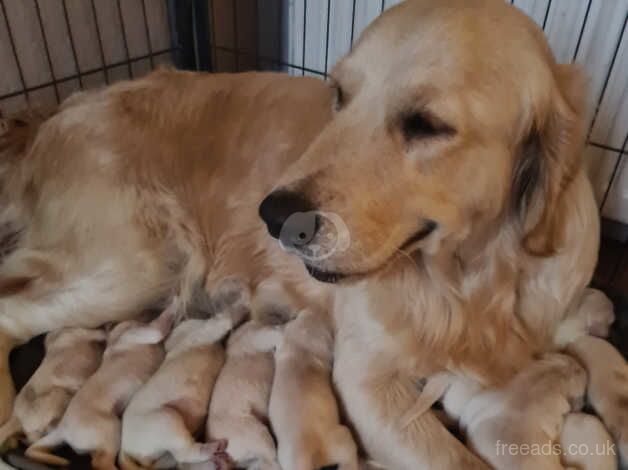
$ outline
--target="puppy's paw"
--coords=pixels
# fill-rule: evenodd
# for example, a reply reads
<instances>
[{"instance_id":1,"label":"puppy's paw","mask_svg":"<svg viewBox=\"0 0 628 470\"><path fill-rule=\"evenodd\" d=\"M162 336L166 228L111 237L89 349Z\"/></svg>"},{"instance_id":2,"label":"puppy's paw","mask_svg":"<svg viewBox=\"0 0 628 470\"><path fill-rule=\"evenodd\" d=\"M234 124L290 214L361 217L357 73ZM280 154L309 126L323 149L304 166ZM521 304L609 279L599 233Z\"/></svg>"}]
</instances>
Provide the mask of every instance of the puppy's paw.
<instances>
[{"instance_id":1,"label":"puppy's paw","mask_svg":"<svg viewBox=\"0 0 628 470\"><path fill-rule=\"evenodd\" d=\"M225 439L221 439L203 444L202 448L204 453L211 454L220 454L225 452L228 444L228 441Z\"/></svg>"},{"instance_id":2,"label":"puppy's paw","mask_svg":"<svg viewBox=\"0 0 628 470\"><path fill-rule=\"evenodd\" d=\"M210 465L207 470L230 470L235 468L232 460L229 455L225 452L219 452L214 455L211 461Z\"/></svg>"}]
</instances>

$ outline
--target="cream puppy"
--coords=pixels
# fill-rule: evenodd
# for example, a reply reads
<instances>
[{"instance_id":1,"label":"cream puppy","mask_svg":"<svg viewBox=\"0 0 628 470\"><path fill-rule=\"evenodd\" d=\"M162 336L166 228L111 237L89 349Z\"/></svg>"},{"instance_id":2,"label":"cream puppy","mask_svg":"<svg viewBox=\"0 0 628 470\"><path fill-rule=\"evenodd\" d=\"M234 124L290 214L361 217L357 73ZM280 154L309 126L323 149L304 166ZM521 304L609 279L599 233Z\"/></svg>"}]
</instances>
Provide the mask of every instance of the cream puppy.
<instances>
[{"instance_id":1,"label":"cream puppy","mask_svg":"<svg viewBox=\"0 0 628 470\"><path fill-rule=\"evenodd\" d=\"M169 453L178 464L205 462L212 463L218 468L226 467L226 459L222 452L226 446L224 441L197 443L193 435L203 426L215 381L224 363L225 353L221 341L244 317L249 312L238 305L209 319L186 319L176 327L166 342L166 358L156 373L132 399L123 416L120 462L122 468L151 467L162 457Z\"/></svg>"},{"instance_id":2,"label":"cream puppy","mask_svg":"<svg viewBox=\"0 0 628 470\"><path fill-rule=\"evenodd\" d=\"M583 413L569 413L565 419L560 437L560 444L562 451L562 463L571 468L576 468L580 470L617 470L617 454L614 441L600 420L595 416Z\"/></svg>"},{"instance_id":3,"label":"cream puppy","mask_svg":"<svg viewBox=\"0 0 628 470\"><path fill-rule=\"evenodd\" d=\"M286 325L283 340L276 353L276 367L269 407L270 421L278 442L278 458L283 469L298 470L309 470L335 465L340 470L354 470L358 468L357 448L348 428L340 424L339 412L331 383L331 372L333 352L333 339L328 317L305 309L292 321Z\"/></svg>"},{"instance_id":4,"label":"cream puppy","mask_svg":"<svg viewBox=\"0 0 628 470\"><path fill-rule=\"evenodd\" d=\"M50 454L49 450L65 442L79 453L92 453L92 466L96 469L114 469L116 456L119 450L121 426L120 418L124 409L133 395L152 375L164 358L164 350L161 343L169 333L176 310L174 304L154 321L146 324L135 321L126 321L115 326L109 335L101 366L77 393L71 401L58 427L28 448L25 454L35 460L56 464L64 464L64 460Z\"/></svg>"},{"instance_id":5,"label":"cream puppy","mask_svg":"<svg viewBox=\"0 0 628 470\"><path fill-rule=\"evenodd\" d=\"M240 327L228 341L226 362L218 377L211 400L207 424L206 435L213 440L226 439L228 443L227 452L237 466L257 470L278 470L277 453L273 439L268 427L268 407L274 372L274 352L282 338L282 329L277 326L269 326L253 319Z\"/></svg>"},{"instance_id":6,"label":"cream puppy","mask_svg":"<svg viewBox=\"0 0 628 470\"><path fill-rule=\"evenodd\" d=\"M624 431L628 422L628 403L626 399L628 395L628 366L624 358L610 343L603 339L590 336L583 336L568 345L567 352L577 358L584 366L588 375L587 398L616 441L621 462L624 466L628 465L628 436Z\"/></svg>"},{"instance_id":7,"label":"cream puppy","mask_svg":"<svg viewBox=\"0 0 628 470\"><path fill-rule=\"evenodd\" d=\"M45 341L45 355L41 364L17 396L11 419L0 430L0 446L13 435L23 433L28 443L32 443L40 438L59 422L71 399L88 378L94 373L100 364L106 339L106 332L101 329L68 328L47 334Z\"/></svg>"},{"instance_id":8,"label":"cream puppy","mask_svg":"<svg viewBox=\"0 0 628 470\"><path fill-rule=\"evenodd\" d=\"M557 443L565 415L582 404L586 383L586 372L572 357L560 354L547 354L540 359L532 362L501 389L485 391L475 396L464 409L461 420L461 427L465 431L468 445L487 462L495 468L529 470L561 469L560 454Z\"/></svg>"},{"instance_id":9,"label":"cream puppy","mask_svg":"<svg viewBox=\"0 0 628 470\"><path fill-rule=\"evenodd\" d=\"M613 302L601 291L591 288L586 288L576 308L571 310L569 314L563 319L556 330L554 338L554 342L557 346L562 347L582 336L587 335L602 337L608 336L610 326L615 319Z\"/></svg>"}]
</instances>

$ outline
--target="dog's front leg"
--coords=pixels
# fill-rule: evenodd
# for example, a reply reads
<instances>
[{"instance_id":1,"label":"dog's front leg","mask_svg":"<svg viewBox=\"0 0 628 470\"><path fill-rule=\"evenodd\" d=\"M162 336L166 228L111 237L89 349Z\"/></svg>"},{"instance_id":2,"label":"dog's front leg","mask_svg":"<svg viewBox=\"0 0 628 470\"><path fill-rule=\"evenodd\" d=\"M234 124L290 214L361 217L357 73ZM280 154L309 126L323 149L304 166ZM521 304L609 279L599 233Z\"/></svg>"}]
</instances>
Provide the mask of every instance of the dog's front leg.
<instances>
[{"instance_id":1,"label":"dog's front leg","mask_svg":"<svg viewBox=\"0 0 628 470\"><path fill-rule=\"evenodd\" d=\"M368 377L367 370L361 381L350 384L341 379L336 381L350 420L354 426L361 441L368 455L386 468L393 468L401 470L415 470L420 468L465 469L489 469L486 465L454 437L432 413L428 411L409 422L404 422L406 413L411 409L418 396L413 381L394 374L378 377Z\"/></svg>"},{"instance_id":2,"label":"dog's front leg","mask_svg":"<svg viewBox=\"0 0 628 470\"><path fill-rule=\"evenodd\" d=\"M9 366L9 354L15 342L9 337L0 333L0 425L5 423L9 418L12 412L13 404L15 393L14 385L11 376Z\"/></svg>"},{"instance_id":3,"label":"dog's front leg","mask_svg":"<svg viewBox=\"0 0 628 470\"><path fill-rule=\"evenodd\" d=\"M429 410L423 414L409 421L405 418L419 396L413 379L394 372L374 376L368 366L362 367L354 365L352 374L343 374L342 360L334 370L334 378L346 412L364 448L371 458L386 468L413 470L421 468L456 469L489 469L486 465L453 436Z\"/></svg>"}]
</instances>

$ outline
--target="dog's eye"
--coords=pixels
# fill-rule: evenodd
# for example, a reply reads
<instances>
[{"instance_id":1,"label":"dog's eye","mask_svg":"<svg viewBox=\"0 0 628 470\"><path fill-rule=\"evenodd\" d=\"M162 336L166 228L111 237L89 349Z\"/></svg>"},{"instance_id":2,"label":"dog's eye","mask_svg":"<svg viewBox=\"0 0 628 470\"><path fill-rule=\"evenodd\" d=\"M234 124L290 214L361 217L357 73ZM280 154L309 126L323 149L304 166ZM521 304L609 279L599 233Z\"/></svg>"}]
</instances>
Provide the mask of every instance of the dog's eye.
<instances>
[{"instance_id":1,"label":"dog's eye","mask_svg":"<svg viewBox=\"0 0 628 470\"><path fill-rule=\"evenodd\" d=\"M417 112L412 112L403 116L401 122L402 134L407 141L418 139L433 137L439 135L452 133L453 129L425 113Z\"/></svg>"},{"instance_id":2,"label":"dog's eye","mask_svg":"<svg viewBox=\"0 0 628 470\"><path fill-rule=\"evenodd\" d=\"M340 85L336 85L332 88L334 89L334 93L333 110L337 111L341 109L345 103L345 94L341 86Z\"/></svg>"}]
</instances>

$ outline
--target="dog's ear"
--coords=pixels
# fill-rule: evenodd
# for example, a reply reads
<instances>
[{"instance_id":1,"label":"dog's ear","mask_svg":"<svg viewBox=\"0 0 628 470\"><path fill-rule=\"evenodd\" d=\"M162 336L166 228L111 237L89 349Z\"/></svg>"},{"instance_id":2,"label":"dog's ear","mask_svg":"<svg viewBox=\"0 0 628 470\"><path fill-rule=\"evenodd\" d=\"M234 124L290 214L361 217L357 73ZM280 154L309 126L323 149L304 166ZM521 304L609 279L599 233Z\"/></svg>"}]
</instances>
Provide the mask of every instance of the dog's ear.
<instances>
[{"instance_id":1,"label":"dog's ear","mask_svg":"<svg viewBox=\"0 0 628 470\"><path fill-rule=\"evenodd\" d=\"M557 65L554 71L555 86L550 99L550 104L537 112L530 131L520 146L518 163L515 169L513 187L514 207L521 217L524 230L523 247L531 254L539 256L548 256L556 252L561 243L563 223L562 217L563 211L562 197L565 191L581 168L586 125L584 98L585 87L581 72L572 65Z\"/></svg>"}]
</instances>

